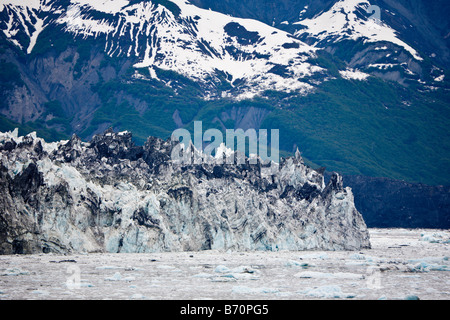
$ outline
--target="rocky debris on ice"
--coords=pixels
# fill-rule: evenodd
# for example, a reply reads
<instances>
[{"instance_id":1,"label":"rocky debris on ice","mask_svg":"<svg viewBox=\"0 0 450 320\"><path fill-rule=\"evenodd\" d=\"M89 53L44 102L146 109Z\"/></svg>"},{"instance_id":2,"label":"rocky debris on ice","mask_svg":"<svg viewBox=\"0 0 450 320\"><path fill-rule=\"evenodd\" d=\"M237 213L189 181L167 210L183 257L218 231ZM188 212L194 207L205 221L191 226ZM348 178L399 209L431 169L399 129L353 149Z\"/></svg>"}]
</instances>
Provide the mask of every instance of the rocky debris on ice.
<instances>
[{"instance_id":1,"label":"rocky debris on ice","mask_svg":"<svg viewBox=\"0 0 450 320\"><path fill-rule=\"evenodd\" d=\"M370 247L369 234L361 214L356 210L351 189L343 187L342 177L335 173L325 186L323 174L306 166L298 152L295 157L283 159L278 163L265 164L258 158L257 164L230 165L219 163L217 159L201 154L205 161L201 164L181 165L171 160L171 153L178 143L150 137L144 146L135 146L130 132L117 133L109 129L105 133L94 136L90 142L83 142L75 135L69 140L50 144L32 134L20 136L15 132L0 133L0 210L2 214L0 222L0 254L53 252L58 253L88 252L139 253L212 250L232 251L277 250L358 250Z\"/></svg>"}]
</instances>

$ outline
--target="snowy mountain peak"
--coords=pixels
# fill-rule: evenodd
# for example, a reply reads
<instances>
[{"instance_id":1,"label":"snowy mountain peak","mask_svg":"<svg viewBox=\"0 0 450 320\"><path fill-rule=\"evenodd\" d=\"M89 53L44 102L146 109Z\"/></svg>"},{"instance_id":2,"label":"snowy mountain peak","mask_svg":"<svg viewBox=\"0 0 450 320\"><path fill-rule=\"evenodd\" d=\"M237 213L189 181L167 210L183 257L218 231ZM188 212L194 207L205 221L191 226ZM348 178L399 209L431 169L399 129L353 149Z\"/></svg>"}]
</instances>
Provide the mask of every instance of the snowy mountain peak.
<instances>
[{"instance_id":1,"label":"snowy mountain peak","mask_svg":"<svg viewBox=\"0 0 450 320\"><path fill-rule=\"evenodd\" d=\"M105 42L104 50L110 57L128 57L135 60L135 68L150 68L150 75L155 76L153 67L174 71L192 80L205 83L213 87L225 80L230 86L229 92L223 92L222 96L234 96L238 98L252 97L266 90L309 92L312 86L302 81L303 78L322 71L322 69L307 62L314 54L315 49L296 39L286 32L276 29L256 20L234 18L214 11L201 9L183 0L163 1L137 1L115 0L92 2L84 0L71 0L69 6L55 11L58 1L52 1L49 6L42 0L38 9L36 0L28 6L19 6L13 1L5 5L4 12L8 13L8 23L2 29L9 40L30 53L40 32L49 24L60 25L66 31L77 37L87 38L92 37ZM26 46L14 37L20 29L24 29L30 42Z\"/></svg>"},{"instance_id":2,"label":"snowy mountain peak","mask_svg":"<svg viewBox=\"0 0 450 320\"><path fill-rule=\"evenodd\" d=\"M92 40L111 58L128 58L138 73L133 77L145 80L158 79L158 70L172 71L200 85L203 99L232 98L238 100L255 97L267 91L293 92L304 95L314 91L316 86L333 77L363 81L373 76L405 85L409 82L424 84L423 80L439 86L444 78L443 72L432 72L422 67L428 68L418 51L401 39L399 32L390 26L387 16L394 17L395 13L375 6L366 0L350 0L332 1L332 6L314 16L308 14L309 7L305 6L300 15L301 20L289 26L289 32L278 29L257 20L238 18L211 10L200 8L185 0L103 0L99 1L77 0L33 0L28 1L6 0L0 7L0 27L7 40L28 54L32 54L43 31L48 29L69 34L75 39ZM362 44L359 52L351 57L335 55L345 63L341 65L338 73L329 72L316 58L318 49L332 53L347 46L346 42ZM171 81L163 81L165 85L173 87ZM431 72L434 81L425 78Z\"/></svg>"},{"instance_id":3,"label":"snowy mountain peak","mask_svg":"<svg viewBox=\"0 0 450 320\"><path fill-rule=\"evenodd\" d=\"M347 39L356 40L362 38L366 42L389 42L403 48L407 51L417 60L422 61L422 59L416 50L398 38L397 32L385 23L381 19L381 9L365 0L342 0L335 3L330 10L321 13L310 19L304 19L294 24L303 26L306 28L297 32L296 35L307 34L316 38L318 42L332 39L336 41Z\"/></svg>"}]
</instances>

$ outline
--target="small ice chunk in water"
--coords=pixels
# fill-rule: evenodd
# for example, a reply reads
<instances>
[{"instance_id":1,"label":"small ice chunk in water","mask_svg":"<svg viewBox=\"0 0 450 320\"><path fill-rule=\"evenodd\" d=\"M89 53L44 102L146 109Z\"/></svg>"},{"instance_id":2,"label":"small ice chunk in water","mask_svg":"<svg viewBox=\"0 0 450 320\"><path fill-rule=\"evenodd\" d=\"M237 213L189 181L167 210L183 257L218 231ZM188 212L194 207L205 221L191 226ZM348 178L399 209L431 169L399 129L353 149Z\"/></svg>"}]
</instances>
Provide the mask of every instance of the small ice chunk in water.
<instances>
[{"instance_id":1,"label":"small ice chunk in water","mask_svg":"<svg viewBox=\"0 0 450 320\"><path fill-rule=\"evenodd\" d=\"M450 243L450 238L447 234L440 232L423 232L425 233L421 233L421 236L420 241L424 241L432 243Z\"/></svg>"},{"instance_id":2,"label":"small ice chunk in water","mask_svg":"<svg viewBox=\"0 0 450 320\"><path fill-rule=\"evenodd\" d=\"M135 279L136 278L131 276L127 277L122 277L122 275L118 272L117 272L111 277L105 278L106 281L134 281Z\"/></svg>"},{"instance_id":3,"label":"small ice chunk in water","mask_svg":"<svg viewBox=\"0 0 450 320\"><path fill-rule=\"evenodd\" d=\"M117 272L111 277L105 278L106 281L120 281L122 278L121 274L118 272Z\"/></svg>"},{"instance_id":4,"label":"small ice chunk in water","mask_svg":"<svg viewBox=\"0 0 450 320\"><path fill-rule=\"evenodd\" d=\"M361 261L361 260L374 263L383 261L381 259L377 257L370 256L362 254L357 253L349 256L350 259L355 260Z\"/></svg>"},{"instance_id":5,"label":"small ice chunk in water","mask_svg":"<svg viewBox=\"0 0 450 320\"><path fill-rule=\"evenodd\" d=\"M306 295L311 297L322 298L354 298L355 294L344 293L340 287L336 285L328 285L326 286L322 286L314 288L308 288L304 290L298 291L298 293Z\"/></svg>"},{"instance_id":6,"label":"small ice chunk in water","mask_svg":"<svg viewBox=\"0 0 450 320\"><path fill-rule=\"evenodd\" d=\"M229 276L217 276L210 278L211 282L234 282L238 280L232 275L227 275Z\"/></svg>"},{"instance_id":7,"label":"small ice chunk in water","mask_svg":"<svg viewBox=\"0 0 450 320\"><path fill-rule=\"evenodd\" d=\"M320 272L304 271L306 272L301 272L294 275L294 277L308 279L308 278L321 279L351 279L355 280L364 279L364 275L351 273L324 273Z\"/></svg>"},{"instance_id":8,"label":"small ice chunk in water","mask_svg":"<svg viewBox=\"0 0 450 320\"><path fill-rule=\"evenodd\" d=\"M216 273L228 273L232 271L227 267L222 265L221 265L220 265L216 267L215 270Z\"/></svg>"},{"instance_id":9,"label":"small ice chunk in water","mask_svg":"<svg viewBox=\"0 0 450 320\"><path fill-rule=\"evenodd\" d=\"M49 292L44 290L35 290L31 292L34 294L43 295L49 295Z\"/></svg>"},{"instance_id":10,"label":"small ice chunk in water","mask_svg":"<svg viewBox=\"0 0 450 320\"><path fill-rule=\"evenodd\" d=\"M147 299L147 297L141 294L134 294L129 298L132 300L143 300Z\"/></svg>"},{"instance_id":11,"label":"small ice chunk in water","mask_svg":"<svg viewBox=\"0 0 450 320\"><path fill-rule=\"evenodd\" d=\"M450 266L437 264L430 263L426 261L421 261L421 262L414 264L410 265L412 264L407 265L407 271L412 272L421 272L440 271L450 271Z\"/></svg>"},{"instance_id":12,"label":"small ice chunk in water","mask_svg":"<svg viewBox=\"0 0 450 320\"><path fill-rule=\"evenodd\" d=\"M103 270L110 270L119 269L123 269L122 267L114 266L98 266L100 267L96 267L96 269Z\"/></svg>"},{"instance_id":13,"label":"small ice chunk in water","mask_svg":"<svg viewBox=\"0 0 450 320\"><path fill-rule=\"evenodd\" d=\"M235 268L234 268L230 271L233 273L246 273L253 274L258 272L258 271L248 266L240 266Z\"/></svg>"},{"instance_id":14,"label":"small ice chunk in water","mask_svg":"<svg viewBox=\"0 0 450 320\"><path fill-rule=\"evenodd\" d=\"M309 267L313 267L313 265L309 263L304 261L290 260L286 263L286 266L291 267L300 267L304 269L307 269Z\"/></svg>"},{"instance_id":15,"label":"small ice chunk in water","mask_svg":"<svg viewBox=\"0 0 450 320\"><path fill-rule=\"evenodd\" d=\"M8 269L4 272L0 274L3 276L14 276L25 275L29 275L29 272L21 269L19 268L10 268L12 269Z\"/></svg>"},{"instance_id":16,"label":"small ice chunk in water","mask_svg":"<svg viewBox=\"0 0 450 320\"><path fill-rule=\"evenodd\" d=\"M212 275L207 273L198 273L200 274L196 274L191 277L198 278L208 278L212 277Z\"/></svg>"},{"instance_id":17,"label":"small ice chunk in water","mask_svg":"<svg viewBox=\"0 0 450 320\"><path fill-rule=\"evenodd\" d=\"M232 289L232 293L239 294L268 294L279 293L279 291L278 289L262 287L260 288L252 288L244 286L234 286Z\"/></svg>"},{"instance_id":18,"label":"small ice chunk in water","mask_svg":"<svg viewBox=\"0 0 450 320\"><path fill-rule=\"evenodd\" d=\"M308 254L302 255L299 257L302 259L309 260L314 259L325 260L329 259L329 257L327 253L310 253L312 254Z\"/></svg>"}]
</instances>

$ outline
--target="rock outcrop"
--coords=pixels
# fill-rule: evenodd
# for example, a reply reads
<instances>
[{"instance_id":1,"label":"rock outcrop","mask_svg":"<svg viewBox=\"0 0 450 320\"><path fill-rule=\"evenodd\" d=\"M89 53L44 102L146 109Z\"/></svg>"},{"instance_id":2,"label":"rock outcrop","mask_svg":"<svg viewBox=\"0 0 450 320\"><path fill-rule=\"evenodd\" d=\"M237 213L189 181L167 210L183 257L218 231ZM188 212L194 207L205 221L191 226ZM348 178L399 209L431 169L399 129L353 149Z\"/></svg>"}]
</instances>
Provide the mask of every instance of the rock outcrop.
<instances>
[{"instance_id":1,"label":"rock outcrop","mask_svg":"<svg viewBox=\"0 0 450 320\"><path fill-rule=\"evenodd\" d=\"M131 134L127 132L118 133L108 130L87 143L74 136L68 141L48 143L32 134L19 138L16 132L0 133L0 254L51 252L146 252L216 250L357 250L370 247L369 235L364 220L355 207L351 189L343 187L342 178L335 173L326 186L322 174L306 166L298 152L294 158L281 159L280 163L263 164L258 158L258 164L231 165L219 163L216 157L197 165L179 165L171 160L171 153L176 143L150 137L143 147L133 144Z\"/></svg>"}]
</instances>

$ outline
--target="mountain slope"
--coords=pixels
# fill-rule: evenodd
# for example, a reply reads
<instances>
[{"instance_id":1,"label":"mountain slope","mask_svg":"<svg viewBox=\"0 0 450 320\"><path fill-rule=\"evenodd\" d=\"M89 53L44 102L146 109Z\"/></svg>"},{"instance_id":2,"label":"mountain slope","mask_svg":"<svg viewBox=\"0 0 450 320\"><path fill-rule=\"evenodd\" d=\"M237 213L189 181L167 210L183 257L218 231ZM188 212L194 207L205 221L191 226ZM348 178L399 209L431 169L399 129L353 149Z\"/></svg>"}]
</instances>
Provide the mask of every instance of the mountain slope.
<instances>
[{"instance_id":1,"label":"mountain slope","mask_svg":"<svg viewBox=\"0 0 450 320\"><path fill-rule=\"evenodd\" d=\"M383 178L372 178L357 176L343 176L344 185L351 187L355 197L355 205L363 216L366 223L369 228L415 228L446 229L450 229L450 187L438 186L431 187L423 184L412 184L400 181Z\"/></svg>"},{"instance_id":2,"label":"mountain slope","mask_svg":"<svg viewBox=\"0 0 450 320\"><path fill-rule=\"evenodd\" d=\"M231 86L230 92L235 96L251 97L266 90L289 91L293 90L306 91L311 90L311 86L300 80L322 70L305 62L313 55L314 49L284 32L256 21L234 18L219 13L200 9L181 0L173 1L139 1L135 3L126 1L106 1L101 4L84 1L74 1L63 11L55 10L57 2L41 3L39 10L21 6L4 5L3 15L9 14L4 31L7 39L31 54L38 36L46 27L59 26L74 37L91 38L104 43L104 52L111 57L126 57L135 61L134 68L149 68L150 76L157 77L154 67L173 71L203 84L206 89L205 96L209 95L208 88L216 86L221 81L220 76ZM274 68L280 68L290 77L278 75ZM46 15L41 20L37 15ZM22 29L28 37L24 39ZM226 90L222 95L230 95ZM30 28L36 29L31 33Z\"/></svg>"},{"instance_id":3,"label":"mountain slope","mask_svg":"<svg viewBox=\"0 0 450 320\"><path fill-rule=\"evenodd\" d=\"M448 18L450 14L450 3L445 0L428 1L424 0L372 0L369 4L378 6L380 10L381 20L394 29L399 35L401 39L426 55L432 57L435 62L445 66L450 60L450 38L448 34L450 25ZM282 0L278 1L258 0L225 0L221 1L207 0L192 0L192 2L200 7L214 10L239 17L259 20L271 25L294 32L300 28L295 23L305 19L311 19L329 11L339 1L331 0ZM367 3L367 1L360 1L360 3ZM369 13L370 17L374 12Z\"/></svg>"}]
</instances>

